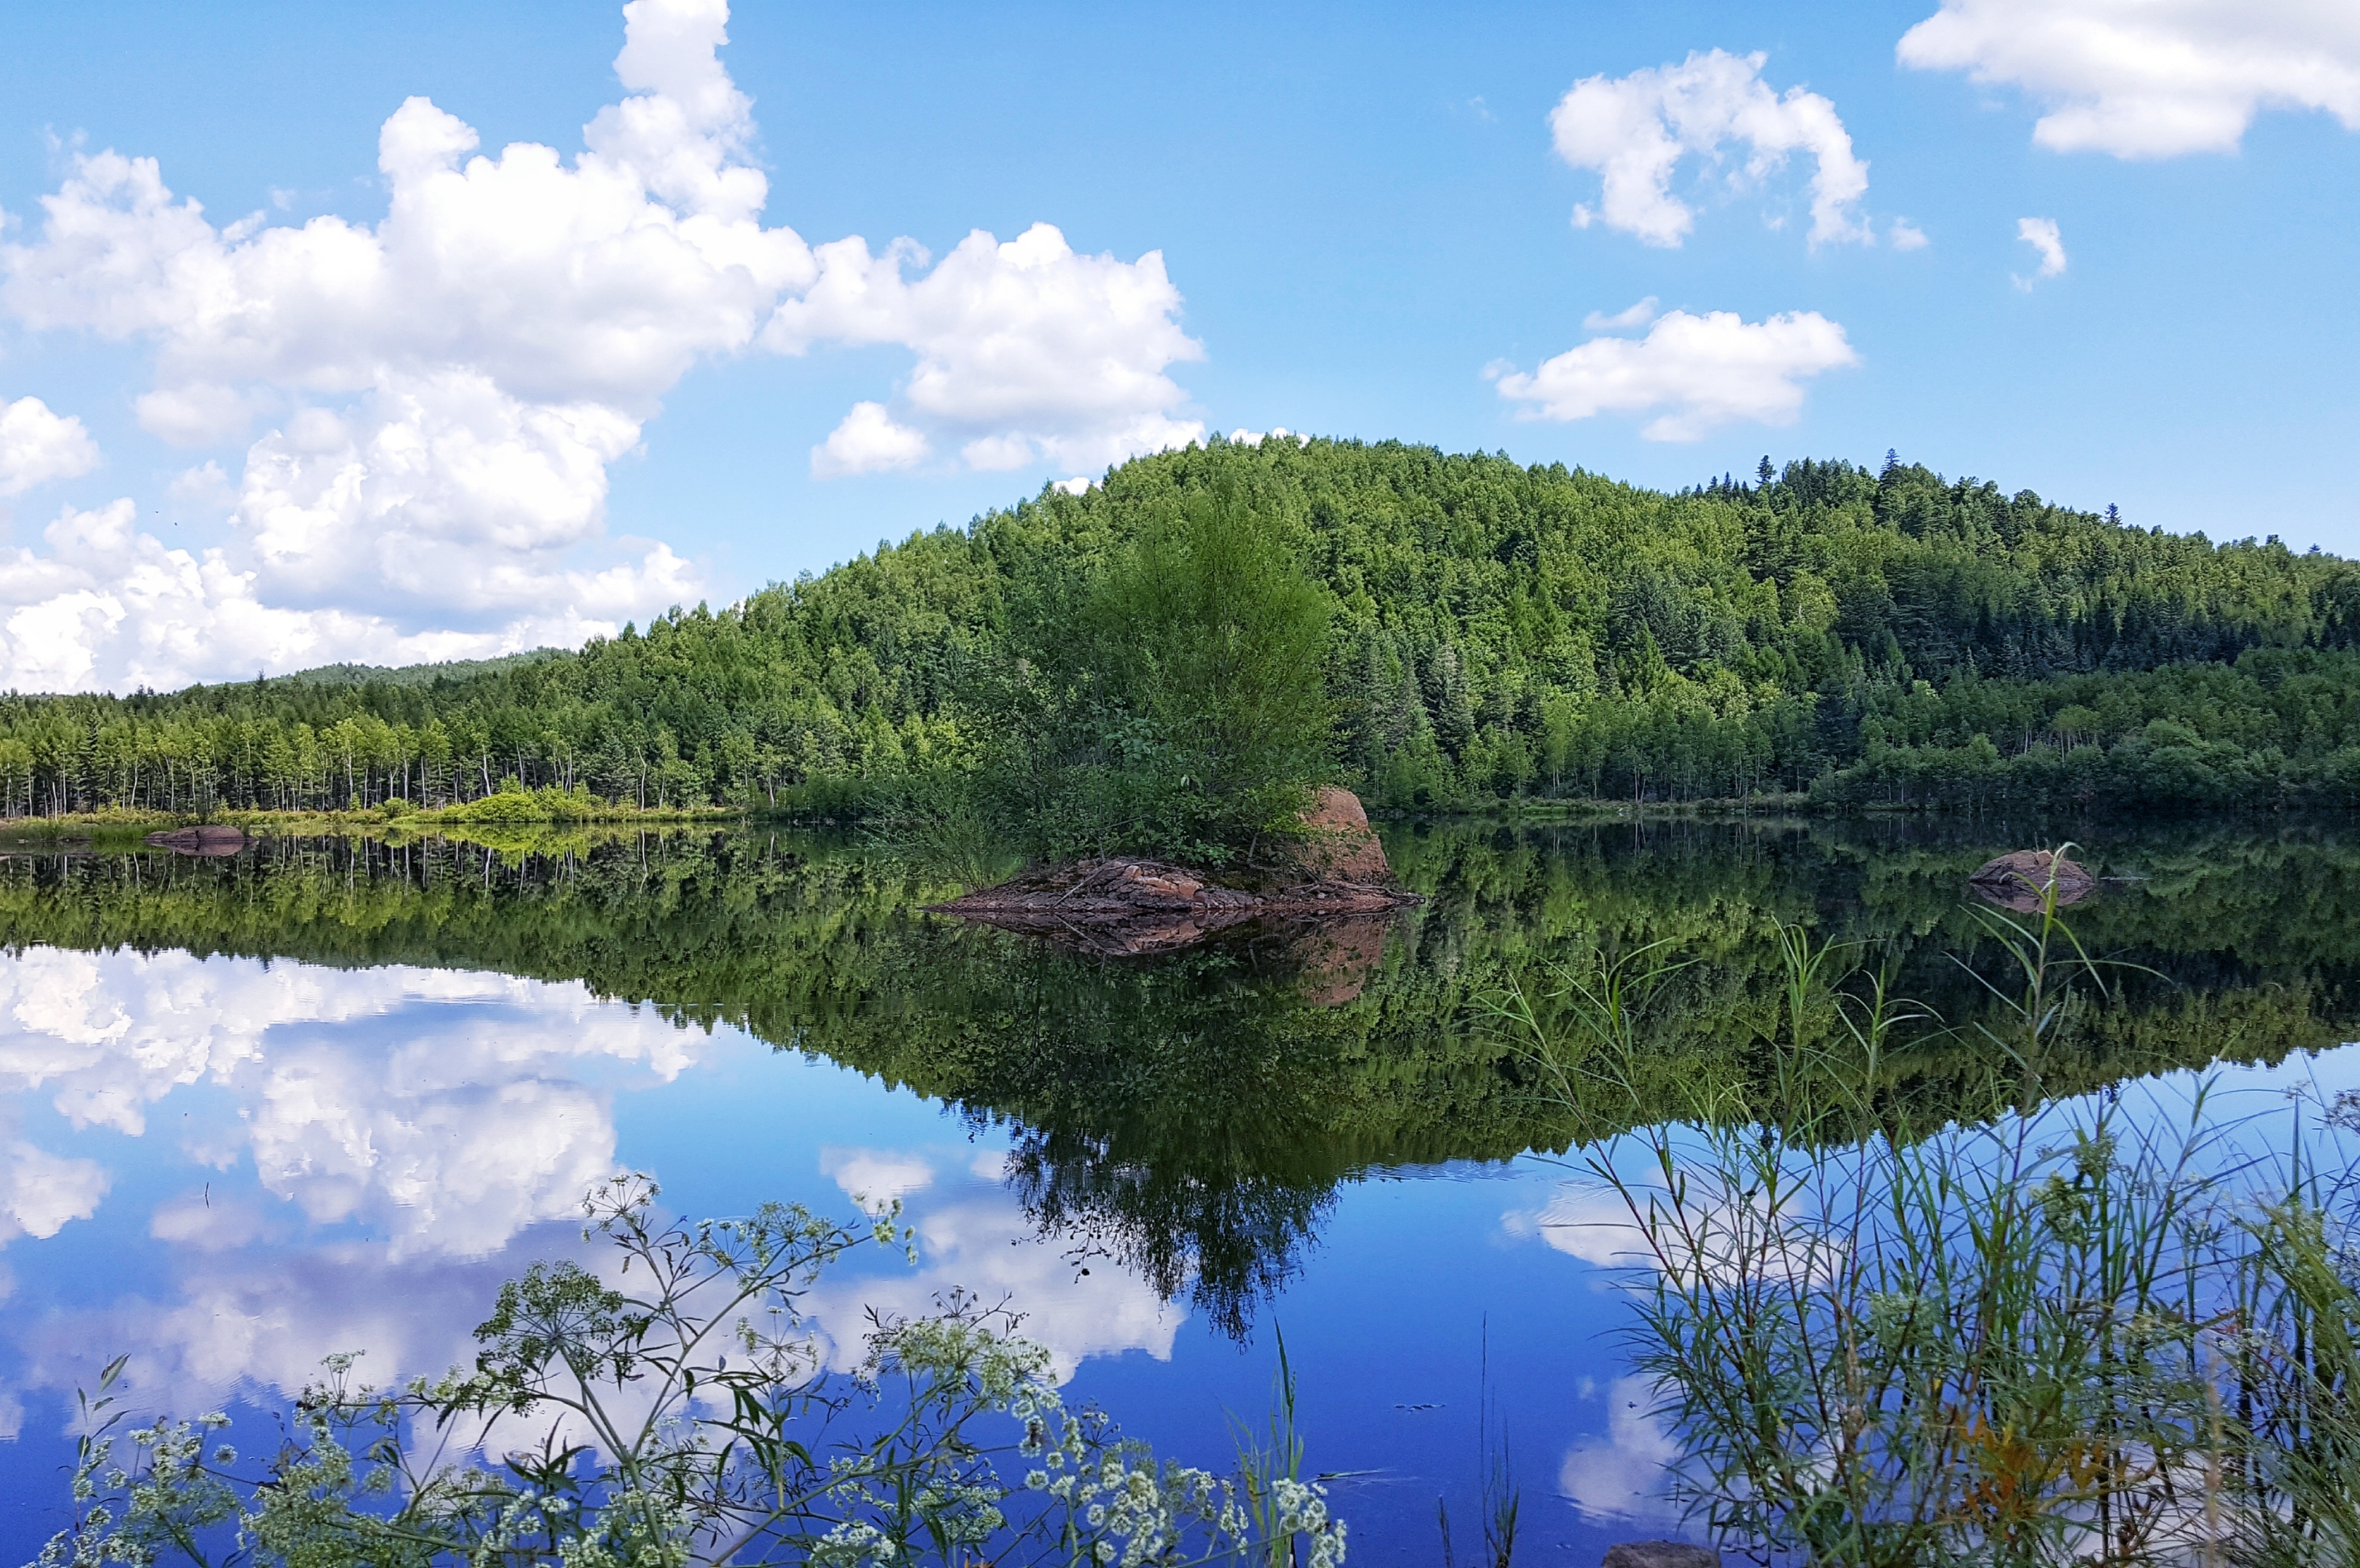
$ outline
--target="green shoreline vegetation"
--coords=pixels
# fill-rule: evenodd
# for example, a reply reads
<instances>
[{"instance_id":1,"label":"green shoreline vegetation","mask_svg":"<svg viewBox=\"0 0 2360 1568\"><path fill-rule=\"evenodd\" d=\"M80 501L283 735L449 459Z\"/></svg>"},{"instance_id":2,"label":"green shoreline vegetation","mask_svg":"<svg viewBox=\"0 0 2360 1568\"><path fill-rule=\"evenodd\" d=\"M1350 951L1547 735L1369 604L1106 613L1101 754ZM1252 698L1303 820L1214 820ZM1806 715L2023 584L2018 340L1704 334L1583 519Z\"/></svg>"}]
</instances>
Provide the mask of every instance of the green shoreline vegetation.
<instances>
[{"instance_id":1,"label":"green shoreline vegetation","mask_svg":"<svg viewBox=\"0 0 2360 1568\"><path fill-rule=\"evenodd\" d=\"M1224 623L1288 667L1289 690L1325 699L1322 774L1393 813L1800 797L1821 811L2344 809L2360 800L2360 567L2319 552L2164 534L1890 459L1880 471L1812 461L1665 495L1568 469L1392 443L1215 442L1129 463L1081 496L1053 489L957 529L941 527L720 610L679 610L575 650L443 670L353 670L157 694L0 697L0 814L372 810L395 798L438 809L496 795L503 777L614 805L960 819L971 800L1051 777L1064 806L1124 837L1232 844L1274 798L1193 770L1185 720L1227 691L1219 648L1170 635L1225 607L1164 592L1153 565L1197 562L1193 583L1252 586L1252 615Z\"/></svg>"}]
</instances>

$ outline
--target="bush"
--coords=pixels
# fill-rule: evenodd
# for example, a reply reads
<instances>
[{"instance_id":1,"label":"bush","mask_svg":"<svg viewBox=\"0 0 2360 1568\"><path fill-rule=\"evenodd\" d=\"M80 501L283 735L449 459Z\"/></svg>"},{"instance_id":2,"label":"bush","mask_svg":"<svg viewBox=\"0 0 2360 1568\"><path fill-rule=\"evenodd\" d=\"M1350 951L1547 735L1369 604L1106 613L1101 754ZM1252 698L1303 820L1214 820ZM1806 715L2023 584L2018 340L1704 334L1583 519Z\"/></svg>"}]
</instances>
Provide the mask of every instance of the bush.
<instances>
[{"instance_id":1,"label":"bush","mask_svg":"<svg viewBox=\"0 0 2360 1568\"><path fill-rule=\"evenodd\" d=\"M1219 1561L1338 1568L1347 1536L1317 1486L1300 1480L1300 1443L1277 1421L1270 1450L1241 1444L1239 1470L1227 1478L1163 1461L1096 1412L1065 1410L1050 1376L1048 1352L1011 1334L1012 1320L960 1295L933 1317L878 1321L858 1372L836 1375L798 1305L832 1262L861 1245L908 1245L890 1214L847 1227L775 1203L743 1220L664 1225L655 1218L653 1183L626 1175L596 1188L586 1205L593 1228L621 1254L603 1275L569 1263L541 1264L500 1289L472 1368L389 1389L357 1383L352 1356L336 1356L283 1420L284 1440L257 1464L217 1441L224 1415L118 1431L115 1361L82 1407L72 1523L42 1553L43 1568L181 1558L199 1563L228 1534L254 1563L520 1568L685 1568L692 1563L825 1565L1049 1562L1077 1568ZM1023 1483L1003 1480L994 1456L1021 1459Z\"/></svg>"}]
</instances>

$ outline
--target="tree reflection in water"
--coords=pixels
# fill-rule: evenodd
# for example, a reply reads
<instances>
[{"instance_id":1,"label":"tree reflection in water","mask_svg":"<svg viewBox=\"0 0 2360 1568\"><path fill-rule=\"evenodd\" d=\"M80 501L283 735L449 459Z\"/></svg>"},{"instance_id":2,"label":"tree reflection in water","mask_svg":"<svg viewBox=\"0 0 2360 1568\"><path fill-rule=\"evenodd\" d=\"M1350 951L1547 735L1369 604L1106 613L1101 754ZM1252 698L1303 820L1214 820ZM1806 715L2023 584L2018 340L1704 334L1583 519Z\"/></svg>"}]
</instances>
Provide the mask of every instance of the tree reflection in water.
<instances>
[{"instance_id":1,"label":"tree reflection in water","mask_svg":"<svg viewBox=\"0 0 2360 1568\"><path fill-rule=\"evenodd\" d=\"M1011 1138L1006 1177L1033 1224L1083 1258L1110 1257L1238 1335L1300 1266L1344 1182L1391 1168L1558 1150L1683 1108L1700 1076L1766 1084L1754 1026L1776 998L1778 921L1850 942L1950 1026L1887 1062L1875 1093L1930 1126L1988 1076L1990 1045L1974 1028L2003 959L1966 908L1965 877L1998 851L2073 838L2095 872L2129 877L2076 913L2092 948L2145 965L2058 1045L2044 1087L2057 1096L2211 1060L2271 1062L2360 1035L2360 851L2325 827L2281 824L2078 829L1986 822L1962 826L1699 823L1522 830L1479 823L1392 830L1388 854L1426 903L1373 931L1237 931L1197 949L1142 961L1088 958L919 912L952 888L853 845L781 833L577 838L493 849L437 842L271 841L230 860L19 852L0 864L0 938L12 946L176 948L355 967L396 964L574 981L693 1027L724 1026L907 1086ZM1568 1104L1539 1092L1519 1042L1489 1022L1484 999L1520 985L1546 1018L1554 965L1652 942L1696 960L1655 997L1629 1088Z\"/></svg>"}]
</instances>

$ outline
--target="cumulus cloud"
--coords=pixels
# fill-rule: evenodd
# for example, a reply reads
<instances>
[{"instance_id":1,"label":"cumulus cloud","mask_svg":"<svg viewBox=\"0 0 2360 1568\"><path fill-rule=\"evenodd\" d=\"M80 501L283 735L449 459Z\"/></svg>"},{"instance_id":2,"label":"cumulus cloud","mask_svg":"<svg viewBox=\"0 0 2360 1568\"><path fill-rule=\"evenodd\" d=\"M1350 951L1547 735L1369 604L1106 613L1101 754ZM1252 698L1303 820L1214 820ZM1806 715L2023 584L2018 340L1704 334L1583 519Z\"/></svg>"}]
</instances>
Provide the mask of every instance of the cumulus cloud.
<instances>
[{"instance_id":1,"label":"cumulus cloud","mask_svg":"<svg viewBox=\"0 0 2360 1568\"><path fill-rule=\"evenodd\" d=\"M0 1242L20 1236L45 1238L55 1236L69 1221L90 1217L109 1187L111 1178L95 1160L53 1155L22 1140L15 1140L0 1157Z\"/></svg>"},{"instance_id":2,"label":"cumulus cloud","mask_svg":"<svg viewBox=\"0 0 2360 1568\"><path fill-rule=\"evenodd\" d=\"M1292 439L1300 447L1308 445L1311 438L1307 433L1293 431L1283 426L1276 426L1267 432L1254 430L1240 427L1230 431L1227 439L1231 442L1259 448L1266 439Z\"/></svg>"},{"instance_id":3,"label":"cumulus cloud","mask_svg":"<svg viewBox=\"0 0 2360 1568\"><path fill-rule=\"evenodd\" d=\"M153 1238L211 1252L242 1247L263 1236L268 1227L263 1214L252 1205L226 1194L216 1199L209 1184L194 1192L185 1192L158 1206L151 1215L149 1233Z\"/></svg>"},{"instance_id":4,"label":"cumulus cloud","mask_svg":"<svg viewBox=\"0 0 2360 1568\"><path fill-rule=\"evenodd\" d=\"M1787 312L1752 323L1727 310L1698 315L1677 310L1655 320L1644 338L1600 336L1544 362L1532 373L1492 367L1500 396L1519 406L1519 418L1570 421L1610 412L1636 413L1664 409L1640 430L1650 441L1693 441L1722 424L1745 421L1779 425L1794 422L1804 402L1806 377L1861 363L1841 326L1815 312Z\"/></svg>"},{"instance_id":5,"label":"cumulus cloud","mask_svg":"<svg viewBox=\"0 0 2360 1568\"><path fill-rule=\"evenodd\" d=\"M931 1186L935 1176L931 1164L920 1156L861 1149L828 1149L822 1151L821 1168L845 1193L875 1213L890 1206L894 1201Z\"/></svg>"},{"instance_id":6,"label":"cumulus cloud","mask_svg":"<svg viewBox=\"0 0 2360 1568\"><path fill-rule=\"evenodd\" d=\"M832 433L811 454L812 472L818 479L843 477L912 467L923 461L931 448L923 433L895 422L883 404L873 401L858 402Z\"/></svg>"},{"instance_id":7,"label":"cumulus cloud","mask_svg":"<svg viewBox=\"0 0 2360 1568\"><path fill-rule=\"evenodd\" d=\"M1058 228L1042 222L1007 243L978 230L914 281L905 272L928 261L923 247L899 240L878 255L858 235L816 247L818 280L800 297L783 301L763 332L764 346L793 355L823 342L904 344L919 356L897 399L905 416L962 445L963 459L978 470L1013 469L1044 458L1068 469L1098 469L1135 453L1184 445L1203 436L1204 424L1175 415L1185 394L1164 372L1175 363L1202 358L1202 348L1175 321L1181 301L1157 251L1127 264L1110 255L1077 255ZM924 455L924 439L871 405L855 410L814 456L814 473L840 462L864 463L840 472L907 465Z\"/></svg>"},{"instance_id":8,"label":"cumulus cloud","mask_svg":"<svg viewBox=\"0 0 2360 1568\"><path fill-rule=\"evenodd\" d=\"M1559 1194L1539 1211L1512 1210L1502 1215L1503 1232L1519 1238L1536 1235L1554 1249L1601 1269L1665 1270L1687 1279L1701 1274L1725 1283L1766 1278L1787 1281L1825 1277L1839 1254L1840 1243L1826 1238L1791 1214L1774 1214L1758 1192L1740 1191L1715 1170L1691 1168L1683 1174L1689 1199L1687 1226L1651 1239L1622 1197L1603 1191L1573 1189Z\"/></svg>"},{"instance_id":9,"label":"cumulus cloud","mask_svg":"<svg viewBox=\"0 0 2360 1568\"><path fill-rule=\"evenodd\" d=\"M833 1365L849 1370L860 1358L860 1335L870 1312L906 1316L927 1314L950 1290L968 1290L987 1302L1003 1302L1022 1315L1022 1333L1050 1351L1054 1378L1065 1382L1087 1358L1142 1349L1157 1360L1169 1361L1185 1311L1164 1301L1146 1281L1104 1259L1093 1259L1087 1279L1054 1243L1039 1236L1012 1198L999 1194L930 1209L914 1219L923 1266L915 1271L866 1277L831 1276L808 1297L805 1310L830 1334Z\"/></svg>"},{"instance_id":10,"label":"cumulus cloud","mask_svg":"<svg viewBox=\"0 0 2360 1568\"><path fill-rule=\"evenodd\" d=\"M2039 258L2036 278L2049 278L2061 275L2067 270L2068 261L2058 223L2053 218L2024 217L2017 220L2017 234L2020 240L2033 246ZM2013 279L2019 289L2029 290L2035 281L2017 275Z\"/></svg>"},{"instance_id":11,"label":"cumulus cloud","mask_svg":"<svg viewBox=\"0 0 2360 1568\"><path fill-rule=\"evenodd\" d=\"M1592 311L1584 316L1583 330L1593 332L1619 332L1648 325L1658 316L1658 301L1655 296L1648 296L1620 311L1612 313Z\"/></svg>"},{"instance_id":12,"label":"cumulus cloud","mask_svg":"<svg viewBox=\"0 0 2360 1568\"><path fill-rule=\"evenodd\" d=\"M1928 235L1907 219L1896 218L1891 224L1888 233L1888 243L1896 252L1909 252L1924 248L1931 243Z\"/></svg>"},{"instance_id":13,"label":"cumulus cloud","mask_svg":"<svg viewBox=\"0 0 2360 1568\"><path fill-rule=\"evenodd\" d=\"M2266 107L2325 111L2350 129L2360 129L2360 10L2341 0L1944 0L1937 13L1906 32L1896 50L1903 64L1928 70L1965 71L1974 82L2020 88L2046 108L2033 132L2037 144L2060 151L2096 150L2125 158L2166 158L2197 152L2234 150L2257 113Z\"/></svg>"},{"instance_id":14,"label":"cumulus cloud","mask_svg":"<svg viewBox=\"0 0 2360 1568\"><path fill-rule=\"evenodd\" d=\"M38 397L26 397L0 406L0 498L14 496L49 481L78 476L98 466L99 450L78 417L57 415Z\"/></svg>"},{"instance_id":15,"label":"cumulus cloud","mask_svg":"<svg viewBox=\"0 0 2360 1568\"><path fill-rule=\"evenodd\" d=\"M1598 1519L1673 1524L1683 1519L1681 1507L1667 1495L1672 1465L1680 1456L1679 1444L1655 1411L1660 1397L1645 1377L1627 1376L1616 1379L1607 1389L1608 1432L1605 1439L1577 1443L1566 1453L1558 1472L1558 1490L1585 1514Z\"/></svg>"},{"instance_id":16,"label":"cumulus cloud","mask_svg":"<svg viewBox=\"0 0 2360 1568\"><path fill-rule=\"evenodd\" d=\"M216 1168L154 1205L146 1229L157 1244L137 1287L97 1309L48 1312L12 1330L25 1352L25 1387L71 1388L116 1347L136 1347L129 1384L150 1407L211 1405L254 1385L291 1392L315 1375L322 1356L366 1347L369 1377L391 1381L461 1361L496 1286L537 1257L567 1256L611 1269L612 1253L579 1238L581 1193L617 1166L615 1093L678 1078L715 1048L714 1036L592 997L584 985L399 966L349 972L300 963L31 947L0 960L0 1105L45 1095L78 1127L154 1138L169 1127L185 1159ZM1024 1331L1051 1348L1061 1377L1087 1357L1139 1349L1169 1359L1184 1313L1124 1269L1096 1258L1087 1276L1055 1243L1039 1236L1011 1193L974 1188L1002 1174L998 1150L942 1163L922 1150L843 1147L823 1150L820 1165L846 1191L877 1200L953 1190L916 1216L923 1263L909 1269L889 1250L872 1273L856 1265L830 1274L804 1305L836 1365L858 1361L870 1311L926 1312L944 1291L962 1286L1025 1313ZM0 1138L0 1242L50 1236L95 1212L109 1188L100 1162ZM174 1090L202 1084L193 1123L154 1107Z\"/></svg>"},{"instance_id":17,"label":"cumulus cloud","mask_svg":"<svg viewBox=\"0 0 2360 1568\"><path fill-rule=\"evenodd\" d=\"M1722 173L1727 183L1739 187L1759 183L1799 151L1812 157L1810 244L1874 241L1855 206L1867 191L1867 172L1830 99L1796 86L1782 96L1760 78L1765 55L1735 56L1716 49L1672 65L1643 69L1621 78L1596 75L1576 82L1548 116L1557 153L1569 165L1601 174L1601 204L1575 208L1577 227L1599 221L1657 246L1677 247L1692 229L1695 212L1670 188L1680 160L1694 154ZM1741 162L1729 151L1736 143L1746 148Z\"/></svg>"},{"instance_id":18,"label":"cumulus cloud","mask_svg":"<svg viewBox=\"0 0 2360 1568\"><path fill-rule=\"evenodd\" d=\"M486 1253L533 1224L575 1214L583 1192L614 1170L616 1138L607 1095L579 1080L583 1068L604 1058L664 1082L687 1070L705 1040L651 1015L599 1006L583 986L398 967L348 973L300 964L200 960L183 953L94 954L34 946L0 968L0 1094L47 1091L71 1123L140 1135L150 1105L176 1088L208 1082L239 1102L238 1140L265 1192L292 1203L314 1223L368 1220L387 1235L389 1258ZM89 1212L104 1182L95 1165L19 1152L12 1199L0 1191L0 1214L15 1213L21 1230ZM246 1222L181 1198L157 1212L153 1235L203 1247ZM399 1015L421 1002L468 1007L455 1025L446 1014L405 1023Z\"/></svg>"},{"instance_id":19,"label":"cumulus cloud","mask_svg":"<svg viewBox=\"0 0 2360 1568\"><path fill-rule=\"evenodd\" d=\"M876 254L858 237L813 248L793 229L761 223L769 182L748 158L752 106L720 63L727 8L715 0L632 0L616 71L628 94L592 119L577 157L523 141L484 156L474 129L421 96L409 99L383 123L377 154L388 210L375 226L331 215L275 226L261 212L223 225L168 187L158 161L108 151L79 158L24 240L0 245L0 308L29 327L152 344L154 385L136 400L141 424L165 441L198 446L254 435L235 484L229 542L193 552L74 514L52 525L92 548L0 559L0 599L14 606L0 644L0 686L160 684L357 657L372 662L487 655L545 643L570 643L697 596L700 574L662 543L611 541L605 531L608 477L676 382L701 360L757 349L800 354L819 344L900 344L916 356L891 405L864 399L812 455L823 477L911 466L944 440L984 469L1043 461L1082 470L1200 436L1166 367L1198 355L1158 252L1131 262L1077 254L1046 223L1004 244L978 231L935 267L908 240ZM33 404L26 485L79 462ZM13 424L0 445L0 485L20 444Z\"/></svg>"},{"instance_id":20,"label":"cumulus cloud","mask_svg":"<svg viewBox=\"0 0 2360 1568\"><path fill-rule=\"evenodd\" d=\"M62 1390L93 1385L100 1366L119 1350L130 1351L122 1388L142 1415L219 1407L242 1391L268 1388L283 1398L318 1379L322 1358L333 1354L365 1351L361 1371L369 1380L392 1383L469 1363L475 1345L470 1331L504 1279L520 1271L533 1255L586 1255L576 1228L552 1225L512 1253L479 1259L399 1258L381 1244L347 1242L256 1255L235 1248L198 1253L182 1263L167 1296L130 1293L102 1307L56 1312L27 1325L20 1336L22 1386Z\"/></svg>"}]
</instances>

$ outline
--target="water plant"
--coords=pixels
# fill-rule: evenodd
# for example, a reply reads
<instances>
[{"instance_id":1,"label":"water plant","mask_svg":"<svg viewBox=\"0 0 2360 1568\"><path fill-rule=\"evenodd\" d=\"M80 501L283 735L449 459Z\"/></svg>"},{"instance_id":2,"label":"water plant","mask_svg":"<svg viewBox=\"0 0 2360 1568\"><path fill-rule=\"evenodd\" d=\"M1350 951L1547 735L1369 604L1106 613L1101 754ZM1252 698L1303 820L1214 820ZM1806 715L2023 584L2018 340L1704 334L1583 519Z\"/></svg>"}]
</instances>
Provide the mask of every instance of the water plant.
<instances>
[{"instance_id":1,"label":"water plant","mask_svg":"<svg viewBox=\"0 0 2360 1568\"><path fill-rule=\"evenodd\" d=\"M1683 1451L1675 1486L1696 1520L1728 1543L1820 1564L1894 1565L2200 1563L2289 1568L2359 1562L2360 1397L2351 1171L2317 1158L2337 1129L2222 1118L2203 1084L2172 1115L2113 1092L2086 1102L2049 1102L2041 1063L2105 994L2109 971L2073 939L2051 889L2026 919L1983 911L2015 983L1978 1027L2011 1067L1989 1075L1986 1115L1921 1127L1884 1087L1883 1059L1905 1035L1933 1050L1944 1032L1845 951L1789 927L1780 933L1787 983L1757 1027L1767 1071L1760 1079L1699 1082L1688 1116L1592 1148L1581 1169L1622 1201L1636 1279L1633 1354ZM1633 1067L1637 1019L1677 961L1646 950L1561 975L1553 1031L1515 996L1494 1010L1528 1042L1545 1085L1584 1105ZM2285 1130L2291 1153L2246 1153L2245 1140Z\"/></svg>"},{"instance_id":2,"label":"water plant","mask_svg":"<svg viewBox=\"0 0 2360 1568\"><path fill-rule=\"evenodd\" d=\"M118 1358L82 1402L72 1524L45 1548L38 1568L97 1568L105 1563L458 1565L478 1568L675 1568L680 1565L1053 1563L1102 1568L1230 1562L1339 1568L1347 1534L1317 1484L1296 1480L1297 1439L1279 1476L1251 1454L1234 1477L1163 1461L1097 1410L1067 1408L1051 1377L1048 1352L1017 1334L1013 1315L959 1293L923 1318L871 1317L862 1353L851 1372L831 1371L831 1342L798 1308L825 1269L858 1247L909 1245L893 1212L848 1226L777 1203L738 1221L665 1222L647 1178L622 1176L589 1194L585 1235L611 1244L597 1272L571 1262L539 1265L501 1289L472 1367L385 1388L360 1382L354 1356L334 1356L286 1415L276 1450L245 1458L222 1439L225 1415L127 1424ZM1021 1485L1004 1480L998 1463L1015 1455L1024 1467Z\"/></svg>"}]
</instances>

